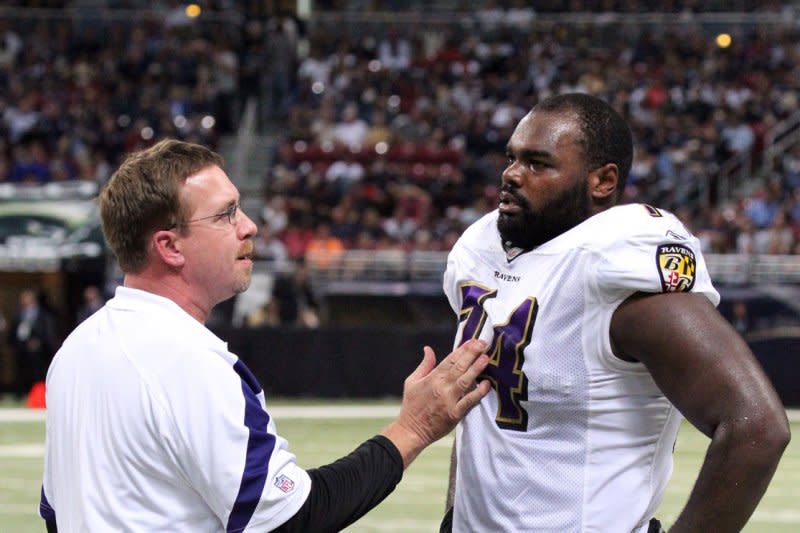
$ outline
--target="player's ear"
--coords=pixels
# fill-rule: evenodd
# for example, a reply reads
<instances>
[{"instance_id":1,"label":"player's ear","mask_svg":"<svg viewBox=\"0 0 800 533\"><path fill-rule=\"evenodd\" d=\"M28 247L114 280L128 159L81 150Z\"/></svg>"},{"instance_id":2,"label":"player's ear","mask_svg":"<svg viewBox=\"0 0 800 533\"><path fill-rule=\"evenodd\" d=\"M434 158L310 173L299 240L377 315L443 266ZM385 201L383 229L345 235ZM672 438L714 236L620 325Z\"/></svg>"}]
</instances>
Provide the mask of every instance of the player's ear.
<instances>
[{"instance_id":1,"label":"player's ear","mask_svg":"<svg viewBox=\"0 0 800 533\"><path fill-rule=\"evenodd\" d=\"M591 171L589 176L588 187L591 198L598 204L614 203L616 197L617 188L619 185L619 173L617 165L613 163L607 163Z\"/></svg>"},{"instance_id":2,"label":"player's ear","mask_svg":"<svg viewBox=\"0 0 800 533\"><path fill-rule=\"evenodd\" d=\"M166 230L160 230L155 232L152 237L151 242L154 254L164 263L169 266L174 268L182 266L185 262L185 258L181 250L179 234L176 229L168 229Z\"/></svg>"}]
</instances>

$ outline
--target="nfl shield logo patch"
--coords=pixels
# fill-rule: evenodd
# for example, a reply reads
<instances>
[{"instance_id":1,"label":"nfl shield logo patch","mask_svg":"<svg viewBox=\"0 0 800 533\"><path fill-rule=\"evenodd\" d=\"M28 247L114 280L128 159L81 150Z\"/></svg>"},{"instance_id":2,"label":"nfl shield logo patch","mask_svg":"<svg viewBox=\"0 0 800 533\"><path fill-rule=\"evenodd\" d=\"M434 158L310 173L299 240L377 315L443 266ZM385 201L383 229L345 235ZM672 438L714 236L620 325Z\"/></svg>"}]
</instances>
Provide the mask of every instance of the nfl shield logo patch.
<instances>
[{"instance_id":1,"label":"nfl shield logo patch","mask_svg":"<svg viewBox=\"0 0 800 533\"><path fill-rule=\"evenodd\" d=\"M696 261L694 252L686 246L677 244L672 244L668 245L660 245L657 249L656 260L660 277L663 292L688 292L693 286L695 281Z\"/></svg>"},{"instance_id":2,"label":"nfl shield logo patch","mask_svg":"<svg viewBox=\"0 0 800 533\"><path fill-rule=\"evenodd\" d=\"M274 479L274 484L277 488L285 493L290 492L294 487L294 481L285 475L282 474Z\"/></svg>"}]
</instances>

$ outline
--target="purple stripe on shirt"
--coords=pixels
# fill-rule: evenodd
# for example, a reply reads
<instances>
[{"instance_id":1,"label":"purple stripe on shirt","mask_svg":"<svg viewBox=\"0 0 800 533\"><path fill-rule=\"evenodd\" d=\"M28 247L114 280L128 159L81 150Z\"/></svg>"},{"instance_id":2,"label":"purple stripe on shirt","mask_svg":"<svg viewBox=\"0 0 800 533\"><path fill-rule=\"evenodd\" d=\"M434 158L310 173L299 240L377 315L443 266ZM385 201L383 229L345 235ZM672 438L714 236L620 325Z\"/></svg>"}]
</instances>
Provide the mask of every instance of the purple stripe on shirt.
<instances>
[{"instance_id":1,"label":"purple stripe on shirt","mask_svg":"<svg viewBox=\"0 0 800 533\"><path fill-rule=\"evenodd\" d=\"M275 443L275 436L268 433L267 428L269 421L269 416L262 406L257 394L261 392L261 388L256 379L243 362L239 361L233 367L242 378L242 389L245 400L245 411L244 422L249 430L249 436L244 469L238 494L231 511L226 529L230 533L242 531L248 524L261 498L266 482L270 457L274 449Z\"/></svg>"},{"instance_id":2,"label":"purple stripe on shirt","mask_svg":"<svg viewBox=\"0 0 800 533\"><path fill-rule=\"evenodd\" d=\"M47 522L55 523L56 520L55 511L49 503L45 494L43 486L42 485L41 492L39 510L40 516Z\"/></svg>"},{"instance_id":3,"label":"purple stripe on shirt","mask_svg":"<svg viewBox=\"0 0 800 533\"><path fill-rule=\"evenodd\" d=\"M247 384L254 393L257 394L261 393L262 389L256 378L245 364L239 359L234 365L234 369Z\"/></svg>"}]
</instances>

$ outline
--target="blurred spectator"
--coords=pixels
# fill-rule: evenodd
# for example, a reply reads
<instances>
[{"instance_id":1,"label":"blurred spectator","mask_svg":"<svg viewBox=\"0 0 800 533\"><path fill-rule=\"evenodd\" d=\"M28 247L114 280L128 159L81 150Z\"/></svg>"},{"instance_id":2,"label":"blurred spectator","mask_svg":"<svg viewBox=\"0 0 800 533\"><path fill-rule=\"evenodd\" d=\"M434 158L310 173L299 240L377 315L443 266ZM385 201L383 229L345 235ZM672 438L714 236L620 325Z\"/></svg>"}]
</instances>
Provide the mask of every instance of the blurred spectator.
<instances>
[{"instance_id":1,"label":"blurred spectator","mask_svg":"<svg viewBox=\"0 0 800 533\"><path fill-rule=\"evenodd\" d=\"M272 298L277 302L277 311L279 315L281 324L310 328L317 328L320 324L318 305L311 284L308 267L303 261L298 261L294 269L290 274L280 276L276 279L273 288Z\"/></svg>"},{"instance_id":2,"label":"blurred spectator","mask_svg":"<svg viewBox=\"0 0 800 533\"><path fill-rule=\"evenodd\" d=\"M274 117L286 117L291 97L291 85L293 81L296 67L295 63L299 30L295 21L287 15L279 15L271 18L267 23L265 38L268 57L268 64L271 112Z\"/></svg>"},{"instance_id":3,"label":"blurred spectator","mask_svg":"<svg viewBox=\"0 0 800 533\"><path fill-rule=\"evenodd\" d=\"M23 136L32 130L39 119L40 114L37 110L36 103L36 94L32 92L29 93L12 95L16 98L12 98L3 115L3 119L8 129L9 139L14 143L19 142Z\"/></svg>"},{"instance_id":4,"label":"blurred spectator","mask_svg":"<svg viewBox=\"0 0 800 533\"><path fill-rule=\"evenodd\" d=\"M15 358L16 368L16 377L14 387L15 394L20 398L24 397L30 390L34 383L44 381L48 367L57 347L57 338L55 318L50 311L37 296L36 292L31 289L25 289L19 293L19 304L11 326L11 343Z\"/></svg>"},{"instance_id":5,"label":"blurred spectator","mask_svg":"<svg viewBox=\"0 0 800 533\"><path fill-rule=\"evenodd\" d=\"M767 228L771 225L774 218L780 209L783 194L779 184L774 180L766 187L758 187L750 196L745 199L745 215L755 224L756 228L761 229Z\"/></svg>"},{"instance_id":6,"label":"blurred spectator","mask_svg":"<svg viewBox=\"0 0 800 533\"><path fill-rule=\"evenodd\" d=\"M311 218L311 213L305 209L301 209L294 211L285 230L280 234L280 238L286 247L290 259L295 260L303 259L309 242L314 238L314 231Z\"/></svg>"},{"instance_id":7,"label":"blurred spectator","mask_svg":"<svg viewBox=\"0 0 800 533\"><path fill-rule=\"evenodd\" d=\"M363 145L368 129L367 123L358 116L358 107L353 103L348 103L342 111L340 120L335 123L333 130L333 137L335 142L347 148L359 148Z\"/></svg>"},{"instance_id":8,"label":"blurred spectator","mask_svg":"<svg viewBox=\"0 0 800 533\"><path fill-rule=\"evenodd\" d=\"M341 151L341 158L335 160L327 169L325 173L325 177L328 182L334 185L337 190L343 193L347 191L354 184L362 180L365 174L364 166L357 159L355 150L347 148Z\"/></svg>"},{"instance_id":9,"label":"blurred spectator","mask_svg":"<svg viewBox=\"0 0 800 533\"><path fill-rule=\"evenodd\" d=\"M268 194L266 202L261 211L261 219L268 224L271 230L274 234L278 235L287 227L289 214L289 208L286 198L280 194Z\"/></svg>"},{"instance_id":10,"label":"blurred spectator","mask_svg":"<svg viewBox=\"0 0 800 533\"><path fill-rule=\"evenodd\" d=\"M312 120L310 126L310 131L313 136L313 141L325 148L332 148L332 146L337 140L334 103L332 99L327 98L323 100L318 113Z\"/></svg>"},{"instance_id":11,"label":"blurred spectator","mask_svg":"<svg viewBox=\"0 0 800 533\"><path fill-rule=\"evenodd\" d=\"M734 226L728 221L720 210L716 209L708 209L703 212L703 216L695 216L695 229L696 235L701 242L703 251L707 253L726 253L732 250L735 231Z\"/></svg>"},{"instance_id":12,"label":"blurred spectator","mask_svg":"<svg viewBox=\"0 0 800 533\"><path fill-rule=\"evenodd\" d=\"M380 109L374 109L371 115L371 119L363 139L364 149L373 149L379 143L386 143L388 149L388 145L393 139L393 131L388 125L385 112Z\"/></svg>"},{"instance_id":13,"label":"blurred spectator","mask_svg":"<svg viewBox=\"0 0 800 533\"><path fill-rule=\"evenodd\" d=\"M790 191L800 188L800 141L791 146L787 152L782 156L781 164L782 178L785 188Z\"/></svg>"},{"instance_id":14,"label":"blurred spectator","mask_svg":"<svg viewBox=\"0 0 800 533\"><path fill-rule=\"evenodd\" d=\"M737 301L733 303L731 323L738 333L745 336L750 330L752 325L751 322L749 312L747 305L744 301Z\"/></svg>"},{"instance_id":15,"label":"blurred spectator","mask_svg":"<svg viewBox=\"0 0 800 533\"><path fill-rule=\"evenodd\" d=\"M9 21L0 17L0 71L6 70L13 67L19 54L23 48L23 42L19 35L10 28Z\"/></svg>"},{"instance_id":16,"label":"blurred spectator","mask_svg":"<svg viewBox=\"0 0 800 533\"><path fill-rule=\"evenodd\" d=\"M339 238L331 234L330 224L327 222L321 222L316 225L313 236L309 241L306 247L304 263L313 268L325 268L334 265L341 256L344 250L344 244Z\"/></svg>"},{"instance_id":17,"label":"blurred spectator","mask_svg":"<svg viewBox=\"0 0 800 533\"><path fill-rule=\"evenodd\" d=\"M795 244L794 234L787 222L787 216L784 211L780 210L774 216L768 228L762 229L756 232L754 242L754 252L758 254L789 254L793 252Z\"/></svg>"},{"instance_id":18,"label":"blurred spectator","mask_svg":"<svg viewBox=\"0 0 800 533\"><path fill-rule=\"evenodd\" d=\"M730 117L734 120L723 127L720 135L722 140L725 144L726 154L728 157L749 152L754 145L755 141L755 135L751 127L744 121L744 117L740 114L734 114Z\"/></svg>"},{"instance_id":19,"label":"blurred spectator","mask_svg":"<svg viewBox=\"0 0 800 533\"><path fill-rule=\"evenodd\" d=\"M214 41L213 57L214 111L220 134L228 134L234 131L234 126L238 112L239 57L230 39L224 31L219 31Z\"/></svg>"},{"instance_id":20,"label":"blurred spectator","mask_svg":"<svg viewBox=\"0 0 800 533\"><path fill-rule=\"evenodd\" d=\"M735 247L735 253L750 255L756 253L756 232L754 223L749 217L742 216L739 221Z\"/></svg>"},{"instance_id":21,"label":"blurred spectator","mask_svg":"<svg viewBox=\"0 0 800 533\"><path fill-rule=\"evenodd\" d=\"M270 263L270 271L282 271L287 270L288 264L288 254L285 244L273 233L269 220L262 220L259 229L259 233L254 239L254 250L255 258Z\"/></svg>"},{"instance_id":22,"label":"blurred spectator","mask_svg":"<svg viewBox=\"0 0 800 533\"><path fill-rule=\"evenodd\" d=\"M82 293L82 301L79 307L76 317L79 324L98 310L105 304L105 300L100 290L97 286L91 285L86 287L85 287Z\"/></svg>"},{"instance_id":23,"label":"blurred spectator","mask_svg":"<svg viewBox=\"0 0 800 533\"><path fill-rule=\"evenodd\" d=\"M279 327L281 324L280 301L273 297L269 301L247 315L245 323L249 328L270 327Z\"/></svg>"},{"instance_id":24,"label":"blurred spectator","mask_svg":"<svg viewBox=\"0 0 800 533\"><path fill-rule=\"evenodd\" d=\"M411 65L412 57L412 48L410 42L405 37L401 36L396 27L392 27L387 30L385 34L378 44L377 57L380 62L382 67L391 71L395 71L407 69Z\"/></svg>"},{"instance_id":25,"label":"blurred spectator","mask_svg":"<svg viewBox=\"0 0 800 533\"><path fill-rule=\"evenodd\" d=\"M329 59L325 57L325 52L322 38L318 37L310 39L310 47L309 52L306 58L302 60L298 68L298 78L308 80L310 84L320 84L316 87L327 88L330 84L330 77L332 65Z\"/></svg>"},{"instance_id":26,"label":"blurred spectator","mask_svg":"<svg viewBox=\"0 0 800 533\"><path fill-rule=\"evenodd\" d=\"M269 61L269 50L263 34L262 24L257 20L252 19L245 22L243 30L243 42L239 53L240 57L239 66L239 101L238 106L241 110L249 100L255 101L259 110L259 116L262 120L265 113L263 107L265 66ZM260 127L265 126L259 121Z\"/></svg>"},{"instance_id":27,"label":"blurred spectator","mask_svg":"<svg viewBox=\"0 0 800 533\"><path fill-rule=\"evenodd\" d=\"M17 146L14 152L16 161L10 172L9 181L18 183L37 184L41 184L49 182L51 177L47 153L41 140L32 137L31 136Z\"/></svg>"}]
</instances>

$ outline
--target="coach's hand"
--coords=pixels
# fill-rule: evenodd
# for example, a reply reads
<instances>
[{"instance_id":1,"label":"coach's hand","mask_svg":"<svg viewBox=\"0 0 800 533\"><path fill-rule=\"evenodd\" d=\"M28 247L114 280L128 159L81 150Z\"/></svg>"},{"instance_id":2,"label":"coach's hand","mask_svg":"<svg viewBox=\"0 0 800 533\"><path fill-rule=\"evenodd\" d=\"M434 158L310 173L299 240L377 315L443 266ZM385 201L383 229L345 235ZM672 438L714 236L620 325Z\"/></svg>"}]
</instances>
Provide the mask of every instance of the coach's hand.
<instances>
[{"instance_id":1,"label":"coach's hand","mask_svg":"<svg viewBox=\"0 0 800 533\"><path fill-rule=\"evenodd\" d=\"M406 468L425 447L449 433L471 408L479 402L491 389L490 383L485 380L476 385L475 380L488 364L490 358L482 352L487 347L484 341L473 339L463 344L449 355L437 366L434 351L429 347L425 346L423 360L413 373L405 379L401 410L396 420L380 433L390 439L398 449Z\"/></svg>"}]
</instances>

